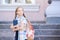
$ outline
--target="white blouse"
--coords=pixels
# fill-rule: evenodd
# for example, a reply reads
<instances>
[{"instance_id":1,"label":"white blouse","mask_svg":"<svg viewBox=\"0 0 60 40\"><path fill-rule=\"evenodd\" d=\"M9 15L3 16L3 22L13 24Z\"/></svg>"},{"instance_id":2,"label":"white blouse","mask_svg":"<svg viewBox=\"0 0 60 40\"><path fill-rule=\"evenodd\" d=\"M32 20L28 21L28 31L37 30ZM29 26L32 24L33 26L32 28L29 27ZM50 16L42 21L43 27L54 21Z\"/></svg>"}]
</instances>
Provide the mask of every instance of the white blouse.
<instances>
[{"instance_id":1,"label":"white blouse","mask_svg":"<svg viewBox=\"0 0 60 40\"><path fill-rule=\"evenodd\" d=\"M23 16L19 17L21 18L16 17L16 20L18 20L18 24L20 24L22 22L26 24L27 22L26 18Z\"/></svg>"},{"instance_id":2,"label":"white blouse","mask_svg":"<svg viewBox=\"0 0 60 40\"><path fill-rule=\"evenodd\" d=\"M18 40L22 40L27 39L26 34L27 33L23 31L19 31L18 34ZM18 25L22 24L20 23L23 22L25 24L27 24L27 21L25 17L24 16L20 16L20 18L16 17L16 20L18 20Z\"/></svg>"}]
</instances>

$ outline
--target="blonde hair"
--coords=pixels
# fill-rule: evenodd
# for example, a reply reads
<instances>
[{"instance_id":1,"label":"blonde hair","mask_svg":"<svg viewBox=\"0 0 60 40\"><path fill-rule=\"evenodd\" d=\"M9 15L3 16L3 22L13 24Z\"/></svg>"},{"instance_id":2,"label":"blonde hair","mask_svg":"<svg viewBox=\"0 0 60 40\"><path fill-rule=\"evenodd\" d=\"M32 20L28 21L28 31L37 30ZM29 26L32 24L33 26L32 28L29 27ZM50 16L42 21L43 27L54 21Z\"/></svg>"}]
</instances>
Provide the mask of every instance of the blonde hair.
<instances>
[{"instance_id":1,"label":"blonde hair","mask_svg":"<svg viewBox=\"0 0 60 40\"><path fill-rule=\"evenodd\" d=\"M24 9L21 7L17 7L15 11L15 19L17 15L17 13L16 13L19 8L20 8ZM25 14L23 12L23 16L26 18Z\"/></svg>"}]
</instances>

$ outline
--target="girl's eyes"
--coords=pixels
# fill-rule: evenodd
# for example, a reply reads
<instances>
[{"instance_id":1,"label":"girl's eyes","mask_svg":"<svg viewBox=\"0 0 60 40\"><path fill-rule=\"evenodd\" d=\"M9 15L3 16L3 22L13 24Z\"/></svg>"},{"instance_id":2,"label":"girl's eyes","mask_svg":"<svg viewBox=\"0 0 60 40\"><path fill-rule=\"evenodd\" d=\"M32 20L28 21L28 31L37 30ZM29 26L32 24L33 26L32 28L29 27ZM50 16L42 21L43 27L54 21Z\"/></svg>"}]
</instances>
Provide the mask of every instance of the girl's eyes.
<instances>
[{"instance_id":1,"label":"girl's eyes","mask_svg":"<svg viewBox=\"0 0 60 40\"><path fill-rule=\"evenodd\" d=\"M16 12L21 11L23 10L19 10Z\"/></svg>"},{"instance_id":2,"label":"girl's eyes","mask_svg":"<svg viewBox=\"0 0 60 40\"><path fill-rule=\"evenodd\" d=\"M16 11L20 11L22 10L18 10Z\"/></svg>"}]
</instances>

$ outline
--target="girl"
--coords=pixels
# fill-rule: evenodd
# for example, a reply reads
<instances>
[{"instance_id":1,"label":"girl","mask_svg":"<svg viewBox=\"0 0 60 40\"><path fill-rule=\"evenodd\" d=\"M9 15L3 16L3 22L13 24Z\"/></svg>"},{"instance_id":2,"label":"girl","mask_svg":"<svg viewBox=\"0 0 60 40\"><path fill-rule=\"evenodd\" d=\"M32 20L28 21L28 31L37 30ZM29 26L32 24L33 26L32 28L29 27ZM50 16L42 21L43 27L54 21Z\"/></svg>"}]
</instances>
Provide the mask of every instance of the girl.
<instances>
[{"instance_id":1,"label":"girl","mask_svg":"<svg viewBox=\"0 0 60 40\"><path fill-rule=\"evenodd\" d=\"M18 20L18 24L16 25L11 25L11 30L12 28L14 32L15 30L16 34L15 40L34 40L34 30L29 20L27 20L23 12L23 9L20 7L18 7L15 12L15 20ZM27 24L28 24L28 25L27 26Z\"/></svg>"},{"instance_id":2,"label":"girl","mask_svg":"<svg viewBox=\"0 0 60 40\"><path fill-rule=\"evenodd\" d=\"M12 28L14 32L15 30L16 34L19 34L17 35L16 35L15 40L29 40L27 39L28 37L27 36L29 31L26 30L29 30L29 27L27 26L28 22L30 23L26 18L23 12L23 9L20 7L18 7L15 12L15 19L18 20L18 24L14 26L12 23L11 28L11 30ZM30 28L32 28L31 26ZM32 33L33 33L33 32L32 31Z\"/></svg>"}]
</instances>

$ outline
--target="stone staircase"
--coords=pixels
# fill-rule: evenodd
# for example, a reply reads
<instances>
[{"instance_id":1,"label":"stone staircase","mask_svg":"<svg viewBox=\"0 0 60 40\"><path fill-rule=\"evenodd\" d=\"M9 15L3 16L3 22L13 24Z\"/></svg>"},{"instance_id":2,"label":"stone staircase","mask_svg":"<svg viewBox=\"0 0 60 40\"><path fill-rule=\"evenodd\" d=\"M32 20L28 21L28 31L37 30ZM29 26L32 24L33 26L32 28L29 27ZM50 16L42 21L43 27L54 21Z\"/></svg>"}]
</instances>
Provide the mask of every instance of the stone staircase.
<instances>
[{"instance_id":1,"label":"stone staircase","mask_svg":"<svg viewBox=\"0 0 60 40\"><path fill-rule=\"evenodd\" d=\"M8 24L0 24L0 40L14 40L14 32L12 32L11 28L10 30L10 25Z\"/></svg>"},{"instance_id":2,"label":"stone staircase","mask_svg":"<svg viewBox=\"0 0 60 40\"><path fill-rule=\"evenodd\" d=\"M58 40L60 36L60 24L42 24L38 25L34 25L35 31L35 36L36 34L35 39L36 40ZM37 36L39 37L36 37Z\"/></svg>"},{"instance_id":3,"label":"stone staircase","mask_svg":"<svg viewBox=\"0 0 60 40\"><path fill-rule=\"evenodd\" d=\"M54 24L48 23L41 24L39 23L34 23L36 24L32 24L35 30L35 39L33 40L60 40L60 24L56 24L52 23ZM10 28L11 23L1 23L0 21L0 40L14 40L14 35L15 35L13 31L12 33L12 30Z\"/></svg>"}]
</instances>

